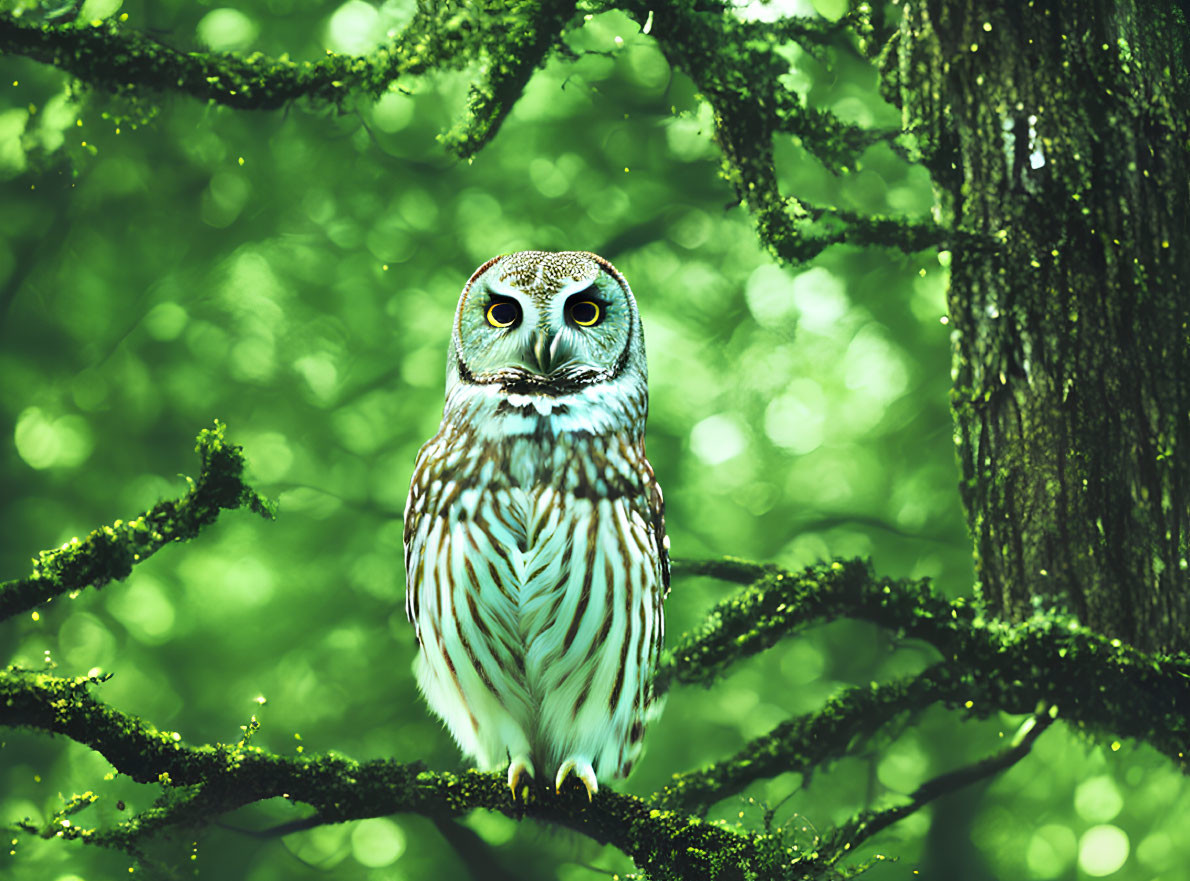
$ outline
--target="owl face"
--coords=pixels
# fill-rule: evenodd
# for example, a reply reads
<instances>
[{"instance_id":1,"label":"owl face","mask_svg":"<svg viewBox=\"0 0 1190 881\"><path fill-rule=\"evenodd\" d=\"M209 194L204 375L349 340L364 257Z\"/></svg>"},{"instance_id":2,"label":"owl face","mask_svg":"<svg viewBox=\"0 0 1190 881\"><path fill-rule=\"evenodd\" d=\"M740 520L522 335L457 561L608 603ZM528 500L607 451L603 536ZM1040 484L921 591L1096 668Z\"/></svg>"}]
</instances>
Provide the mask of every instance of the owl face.
<instances>
[{"instance_id":1,"label":"owl face","mask_svg":"<svg viewBox=\"0 0 1190 881\"><path fill-rule=\"evenodd\" d=\"M643 340L636 304L627 282L609 262L591 253L524 251L496 258L478 268L462 292L456 314L447 383L498 384L507 392L553 395L566 394L594 384L629 377L643 382L645 371Z\"/></svg>"}]
</instances>

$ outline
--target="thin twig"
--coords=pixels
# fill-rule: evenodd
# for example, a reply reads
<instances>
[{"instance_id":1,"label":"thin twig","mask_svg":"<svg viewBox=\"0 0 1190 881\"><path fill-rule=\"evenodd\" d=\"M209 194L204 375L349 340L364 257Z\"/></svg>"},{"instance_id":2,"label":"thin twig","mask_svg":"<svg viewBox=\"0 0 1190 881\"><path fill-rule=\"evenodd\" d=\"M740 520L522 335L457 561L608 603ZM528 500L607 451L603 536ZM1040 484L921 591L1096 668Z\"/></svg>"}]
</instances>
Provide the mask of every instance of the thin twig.
<instances>
[{"instance_id":1,"label":"thin twig","mask_svg":"<svg viewBox=\"0 0 1190 881\"><path fill-rule=\"evenodd\" d=\"M1013 744L1001 751L962 768L942 774L924 783L910 795L907 803L879 811L866 811L831 832L832 840L849 842L852 849L892 824L914 813L936 799L1004 771L1027 756L1036 740L1052 723L1055 718L1046 712L1030 718Z\"/></svg>"},{"instance_id":2,"label":"thin twig","mask_svg":"<svg viewBox=\"0 0 1190 881\"><path fill-rule=\"evenodd\" d=\"M885 684L853 687L828 701L822 709L781 723L768 733L752 740L731 757L699 770L676 775L653 797L659 805L703 814L713 804L740 791L752 782L791 772L807 775L834 760L851 754L901 716L921 710L939 701L955 701L965 690L962 679L946 665L938 664L913 677Z\"/></svg>"},{"instance_id":3,"label":"thin twig","mask_svg":"<svg viewBox=\"0 0 1190 881\"><path fill-rule=\"evenodd\" d=\"M523 881L523 875L511 873L502 866L494 850L473 830L453 819L434 817L433 824L467 869L471 877L475 881Z\"/></svg>"}]
</instances>

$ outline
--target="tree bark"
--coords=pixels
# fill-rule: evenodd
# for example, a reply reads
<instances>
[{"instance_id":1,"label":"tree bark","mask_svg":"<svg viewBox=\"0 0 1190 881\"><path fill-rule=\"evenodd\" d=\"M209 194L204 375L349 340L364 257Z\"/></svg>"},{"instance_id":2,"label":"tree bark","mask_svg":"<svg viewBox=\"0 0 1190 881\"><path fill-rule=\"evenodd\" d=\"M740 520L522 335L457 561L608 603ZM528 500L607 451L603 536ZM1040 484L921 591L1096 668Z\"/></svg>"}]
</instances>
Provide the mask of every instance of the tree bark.
<instances>
[{"instance_id":1,"label":"tree bark","mask_svg":"<svg viewBox=\"0 0 1190 881\"><path fill-rule=\"evenodd\" d=\"M1043 1L990 4L984 0L907 0L889 66L887 92L901 107L937 185L943 222L986 237L987 246L957 246L952 255L949 307L954 347L953 409L963 497L974 542L979 588L992 611L1014 621L1051 606L1073 612L1084 625L1150 650L1190 650L1188 507L1190 503L1190 278L1190 84L1186 68L1188 25L1174 2Z\"/></svg>"}]
</instances>

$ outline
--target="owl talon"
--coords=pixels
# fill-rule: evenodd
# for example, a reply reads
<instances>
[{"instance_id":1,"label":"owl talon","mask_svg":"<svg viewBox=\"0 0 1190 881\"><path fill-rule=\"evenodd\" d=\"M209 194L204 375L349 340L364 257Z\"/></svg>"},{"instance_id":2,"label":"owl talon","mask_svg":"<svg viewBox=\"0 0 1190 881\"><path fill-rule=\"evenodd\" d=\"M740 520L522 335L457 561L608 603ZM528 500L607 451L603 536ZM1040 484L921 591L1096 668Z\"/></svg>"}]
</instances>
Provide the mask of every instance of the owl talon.
<instances>
[{"instance_id":1,"label":"owl talon","mask_svg":"<svg viewBox=\"0 0 1190 881\"><path fill-rule=\"evenodd\" d=\"M517 756L512 759L509 765L507 779L508 785L512 793L512 801L517 803L523 789L527 788L528 784L527 780L534 778L534 770L530 759L526 756Z\"/></svg>"},{"instance_id":2,"label":"owl talon","mask_svg":"<svg viewBox=\"0 0 1190 881\"><path fill-rule=\"evenodd\" d=\"M571 757L564 761L557 771L555 783L555 794L560 794L561 788L567 777L573 773L584 786L588 796L588 800L592 801L594 796L598 791L598 784L594 770L590 762L584 759Z\"/></svg>"}]
</instances>

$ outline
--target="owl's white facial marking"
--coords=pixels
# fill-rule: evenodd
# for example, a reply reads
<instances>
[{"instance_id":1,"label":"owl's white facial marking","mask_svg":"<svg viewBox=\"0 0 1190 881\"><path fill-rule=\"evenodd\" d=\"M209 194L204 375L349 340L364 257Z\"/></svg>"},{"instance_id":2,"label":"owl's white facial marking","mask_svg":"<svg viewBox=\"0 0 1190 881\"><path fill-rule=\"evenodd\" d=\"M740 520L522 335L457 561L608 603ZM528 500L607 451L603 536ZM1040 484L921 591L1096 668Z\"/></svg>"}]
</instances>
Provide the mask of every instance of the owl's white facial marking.
<instances>
[{"instance_id":1,"label":"owl's white facial marking","mask_svg":"<svg viewBox=\"0 0 1190 881\"><path fill-rule=\"evenodd\" d=\"M469 425L473 442L521 441L540 446L566 445L581 438L622 433L639 438L647 410L647 387L643 335L635 301L627 282L609 262L587 252L522 252L495 259L477 270L461 293L448 362L445 424Z\"/></svg>"},{"instance_id":2,"label":"owl's white facial marking","mask_svg":"<svg viewBox=\"0 0 1190 881\"><path fill-rule=\"evenodd\" d=\"M508 393L499 385L491 383L472 384L460 383L453 387L447 397L446 412L458 418L465 417L477 441L494 441L522 437L550 443L563 436L602 436L624 431L635 435L643 425L647 410L647 394L644 384L633 377L586 386L565 395L544 395Z\"/></svg>"},{"instance_id":3,"label":"owl's white facial marking","mask_svg":"<svg viewBox=\"0 0 1190 881\"><path fill-rule=\"evenodd\" d=\"M530 408L534 409L540 416L551 416L556 408L563 411L567 410L567 405L559 399L537 395L509 394L506 398L507 403L513 408L520 411L526 411Z\"/></svg>"}]
</instances>

